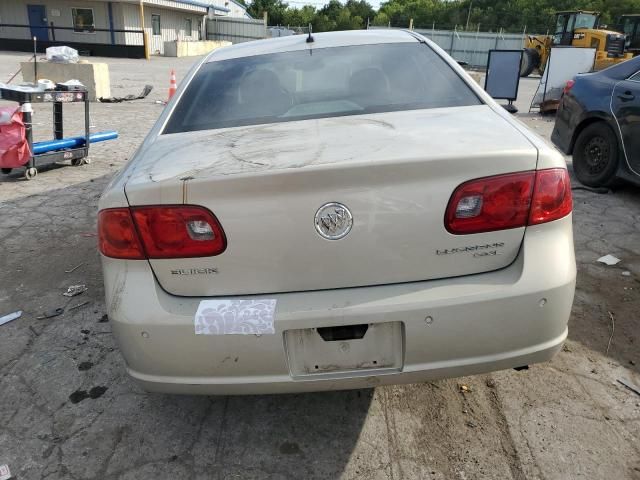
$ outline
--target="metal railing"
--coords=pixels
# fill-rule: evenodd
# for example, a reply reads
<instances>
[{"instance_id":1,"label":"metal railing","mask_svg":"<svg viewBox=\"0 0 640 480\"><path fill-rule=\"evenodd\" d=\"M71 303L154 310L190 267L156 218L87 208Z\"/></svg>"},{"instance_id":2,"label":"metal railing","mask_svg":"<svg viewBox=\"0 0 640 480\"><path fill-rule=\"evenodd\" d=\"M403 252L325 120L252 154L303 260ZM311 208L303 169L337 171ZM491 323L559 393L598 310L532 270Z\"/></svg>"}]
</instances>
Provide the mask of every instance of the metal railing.
<instances>
[{"instance_id":1,"label":"metal railing","mask_svg":"<svg viewBox=\"0 0 640 480\"><path fill-rule=\"evenodd\" d=\"M40 33L46 32L47 39L38 38L39 41L60 42L99 43L118 45L133 45L144 46L144 31L141 29L112 29L96 28L92 27L79 29L74 27L57 26L53 22L46 26L40 26L17 24L0 23L0 38L12 38L17 40L26 38L22 34L19 39L15 34L7 36L6 33L15 33L5 29L16 29L21 31L25 30L29 32L29 38L32 38L34 31ZM87 34L108 33L109 35L105 37L93 37L88 36L76 37L63 35L62 39L59 32L71 32L71 35L78 34ZM124 39L122 36L118 37L117 34L125 34ZM106 38L106 41L98 41L96 40Z\"/></svg>"}]
</instances>

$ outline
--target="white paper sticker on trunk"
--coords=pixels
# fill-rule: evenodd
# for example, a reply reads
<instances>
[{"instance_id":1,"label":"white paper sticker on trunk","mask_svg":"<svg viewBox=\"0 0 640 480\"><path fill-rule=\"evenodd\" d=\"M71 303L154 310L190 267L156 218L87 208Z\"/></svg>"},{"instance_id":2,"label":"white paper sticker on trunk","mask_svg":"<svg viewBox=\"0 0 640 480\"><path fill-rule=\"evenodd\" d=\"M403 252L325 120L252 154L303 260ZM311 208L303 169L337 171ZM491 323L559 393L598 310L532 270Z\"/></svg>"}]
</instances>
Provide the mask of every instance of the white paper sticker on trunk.
<instances>
[{"instance_id":1,"label":"white paper sticker on trunk","mask_svg":"<svg viewBox=\"0 0 640 480\"><path fill-rule=\"evenodd\" d=\"M275 334L273 325L276 299L256 299L254 300L205 300L201 301L195 316L195 335L217 335L238 334L242 335L263 334Z\"/></svg>"},{"instance_id":2,"label":"white paper sticker on trunk","mask_svg":"<svg viewBox=\"0 0 640 480\"><path fill-rule=\"evenodd\" d=\"M0 465L0 480L7 480L11 478L11 474L8 465Z\"/></svg>"}]
</instances>

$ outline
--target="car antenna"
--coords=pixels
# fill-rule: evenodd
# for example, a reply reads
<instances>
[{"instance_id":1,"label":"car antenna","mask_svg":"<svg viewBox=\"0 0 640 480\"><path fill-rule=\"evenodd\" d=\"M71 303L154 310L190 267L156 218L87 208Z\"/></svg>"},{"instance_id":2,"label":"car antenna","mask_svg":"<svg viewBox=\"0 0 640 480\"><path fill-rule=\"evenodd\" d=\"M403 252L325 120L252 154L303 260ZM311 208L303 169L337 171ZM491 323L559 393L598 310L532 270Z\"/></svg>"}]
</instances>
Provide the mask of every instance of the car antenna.
<instances>
[{"instance_id":1,"label":"car antenna","mask_svg":"<svg viewBox=\"0 0 640 480\"><path fill-rule=\"evenodd\" d=\"M312 35L312 24L310 23L308 28L309 30L308 36L306 40L306 43L313 43L314 41L314 39Z\"/></svg>"}]
</instances>

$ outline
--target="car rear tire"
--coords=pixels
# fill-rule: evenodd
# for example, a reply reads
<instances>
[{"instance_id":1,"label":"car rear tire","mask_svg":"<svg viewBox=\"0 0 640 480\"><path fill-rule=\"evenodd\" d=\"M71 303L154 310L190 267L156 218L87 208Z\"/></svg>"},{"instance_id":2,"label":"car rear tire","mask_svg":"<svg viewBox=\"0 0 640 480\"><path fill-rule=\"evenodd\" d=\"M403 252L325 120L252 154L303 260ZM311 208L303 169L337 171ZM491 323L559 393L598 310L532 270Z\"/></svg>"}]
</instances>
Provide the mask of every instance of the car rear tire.
<instances>
[{"instance_id":1,"label":"car rear tire","mask_svg":"<svg viewBox=\"0 0 640 480\"><path fill-rule=\"evenodd\" d=\"M602 121L589 125L580 132L576 140L573 151L573 169L577 178L582 184L592 187L608 186L613 182L618 165L618 141L613 131Z\"/></svg>"},{"instance_id":2,"label":"car rear tire","mask_svg":"<svg viewBox=\"0 0 640 480\"><path fill-rule=\"evenodd\" d=\"M540 61L540 55L538 51L534 48L525 48L523 52L521 63L520 74L521 77L526 77L532 73L534 69L538 68Z\"/></svg>"}]
</instances>

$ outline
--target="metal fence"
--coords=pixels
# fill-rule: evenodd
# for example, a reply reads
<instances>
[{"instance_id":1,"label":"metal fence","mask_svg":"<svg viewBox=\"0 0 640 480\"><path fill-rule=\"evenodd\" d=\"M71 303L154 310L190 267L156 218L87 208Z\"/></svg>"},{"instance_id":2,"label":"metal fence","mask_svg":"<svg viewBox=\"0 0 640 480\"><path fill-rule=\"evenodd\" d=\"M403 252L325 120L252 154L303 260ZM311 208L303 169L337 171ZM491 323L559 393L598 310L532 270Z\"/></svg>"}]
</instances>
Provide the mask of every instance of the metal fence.
<instances>
[{"instance_id":1,"label":"metal fence","mask_svg":"<svg viewBox=\"0 0 640 480\"><path fill-rule=\"evenodd\" d=\"M230 41L234 44L258 39L268 38L267 28L264 20L249 19L228 17L215 17L207 20L207 40L223 40Z\"/></svg>"},{"instance_id":2,"label":"metal fence","mask_svg":"<svg viewBox=\"0 0 640 480\"><path fill-rule=\"evenodd\" d=\"M523 49L525 33L515 34L484 32L474 32L451 30L421 29L415 29L413 30L432 40L453 57L457 61L465 62L474 67L486 67L488 58L488 52L493 49L508 50ZM381 28L379 27L369 27L372 28Z\"/></svg>"}]
</instances>

